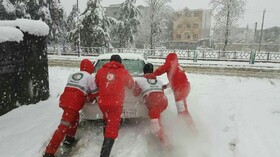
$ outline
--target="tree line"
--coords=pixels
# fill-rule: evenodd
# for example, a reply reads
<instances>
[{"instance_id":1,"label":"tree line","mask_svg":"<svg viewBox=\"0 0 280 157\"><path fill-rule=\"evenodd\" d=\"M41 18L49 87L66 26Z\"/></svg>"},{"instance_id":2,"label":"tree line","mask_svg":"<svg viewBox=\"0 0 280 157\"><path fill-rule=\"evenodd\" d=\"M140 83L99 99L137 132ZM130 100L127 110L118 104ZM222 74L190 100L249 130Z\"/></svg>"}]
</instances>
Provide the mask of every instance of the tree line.
<instances>
[{"instance_id":1,"label":"tree line","mask_svg":"<svg viewBox=\"0 0 280 157\"><path fill-rule=\"evenodd\" d=\"M148 47L153 49L162 42L172 40L173 24L175 10L167 5L172 0L145 0L148 7L143 10L139 9L139 6L136 6L136 0L124 0L119 9L118 17L113 18L106 15L106 9L99 3L103 0L88 0L86 9L82 11L78 10L77 5L73 5L72 11L67 16L59 0L0 0L0 20L12 20L18 18L26 18L36 20L42 20L48 24L50 28L49 37L49 44L63 45L68 43L75 47L79 46L90 47L118 47L122 48L129 47L133 47L140 42L149 43ZM226 49L232 30L232 28L236 26L238 20L244 15L245 7L245 0L211 0L210 4L217 28L222 28L224 39L224 50Z\"/></svg>"},{"instance_id":2,"label":"tree line","mask_svg":"<svg viewBox=\"0 0 280 157\"><path fill-rule=\"evenodd\" d=\"M159 17L159 12L168 1L166 0L147 0L147 4L153 6L152 10L148 10L151 15L146 19L150 20L149 24L144 24L141 20L143 16L136 4L136 0L125 0L121 5L119 9L119 14L117 18L109 17L105 12L105 8L100 4L101 0L88 0L86 9L83 11L78 10L77 4L73 5L72 11L67 15L59 0L45 0L41 1L35 0L0 0L0 20L13 20L19 18L23 18L35 20L41 20L47 23L50 28L49 37L49 44L54 44L63 45L70 42L75 47L79 45L86 47L112 47L112 42L115 41L115 46L122 48L135 46L135 40L140 40L135 35L142 36L145 38L149 38L153 42L159 42L155 39L159 37L161 33L168 23L170 29L170 25L171 20L167 23L168 20L161 21L160 19L167 19L165 18ZM153 48L156 44L152 44ZM141 39L146 41L148 39ZM144 25L148 27L147 29Z\"/></svg>"}]
</instances>

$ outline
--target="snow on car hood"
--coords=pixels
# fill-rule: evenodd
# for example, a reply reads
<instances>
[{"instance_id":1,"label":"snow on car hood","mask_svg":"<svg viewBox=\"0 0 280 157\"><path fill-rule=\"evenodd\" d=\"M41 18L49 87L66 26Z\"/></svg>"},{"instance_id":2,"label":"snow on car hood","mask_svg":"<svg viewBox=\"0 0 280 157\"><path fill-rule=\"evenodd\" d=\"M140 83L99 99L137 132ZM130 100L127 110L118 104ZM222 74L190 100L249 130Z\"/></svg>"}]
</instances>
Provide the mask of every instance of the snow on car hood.
<instances>
[{"instance_id":1,"label":"snow on car hood","mask_svg":"<svg viewBox=\"0 0 280 157\"><path fill-rule=\"evenodd\" d=\"M144 57L142 55L133 53L105 53L107 54L103 54L99 55L97 59L101 60L102 59L110 59L112 55L121 55L119 56L123 59L140 60L144 60L145 61Z\"/></svg>"}]
</instances>

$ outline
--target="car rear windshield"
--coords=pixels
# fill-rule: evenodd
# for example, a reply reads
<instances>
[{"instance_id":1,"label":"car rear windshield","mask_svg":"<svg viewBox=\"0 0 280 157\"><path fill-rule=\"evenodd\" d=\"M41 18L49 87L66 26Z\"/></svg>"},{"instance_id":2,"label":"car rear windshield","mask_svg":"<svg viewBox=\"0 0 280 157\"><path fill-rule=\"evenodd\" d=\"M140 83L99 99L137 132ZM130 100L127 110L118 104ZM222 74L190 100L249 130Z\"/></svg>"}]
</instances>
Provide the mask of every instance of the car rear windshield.
<instances>
[{"instance_id":1,"label":"car rear windshield","mask_svg":"<svg viewBox=\"0 0 280 157\"><path fill-rule=\"evenodd\" d=\"M138 75L143 73L143 69L145 62L142 60L134 60L124 59L123 58L122 63L125 67L130 73L132 75ZM104 59L102 60L98 60L95 66L95 71L93 72L97 72L97 70L101 68L103 64L107 63L108 61L109 63L109 59Z\"/></svg>"}]
</instances>

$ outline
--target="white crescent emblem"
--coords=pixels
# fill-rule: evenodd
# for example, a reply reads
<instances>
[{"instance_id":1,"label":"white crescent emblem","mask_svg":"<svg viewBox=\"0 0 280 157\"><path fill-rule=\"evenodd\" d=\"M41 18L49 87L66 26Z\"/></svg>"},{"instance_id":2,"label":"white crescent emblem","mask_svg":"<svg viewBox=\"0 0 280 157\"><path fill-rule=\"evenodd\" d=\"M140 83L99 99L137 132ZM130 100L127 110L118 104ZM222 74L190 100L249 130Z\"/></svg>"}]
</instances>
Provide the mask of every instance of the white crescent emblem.
<instances>
[{"instance_id":1,"label":"white crescent emblem","mask_svg":"<svg viewBox=\"0 0 280 157\"><path fill-rule=\"evenodd\" d=\"M108 73L106 78L107 78L108 81L111 81L115 79L115 75L111 73Z\"/></svg>"}]
</instances>

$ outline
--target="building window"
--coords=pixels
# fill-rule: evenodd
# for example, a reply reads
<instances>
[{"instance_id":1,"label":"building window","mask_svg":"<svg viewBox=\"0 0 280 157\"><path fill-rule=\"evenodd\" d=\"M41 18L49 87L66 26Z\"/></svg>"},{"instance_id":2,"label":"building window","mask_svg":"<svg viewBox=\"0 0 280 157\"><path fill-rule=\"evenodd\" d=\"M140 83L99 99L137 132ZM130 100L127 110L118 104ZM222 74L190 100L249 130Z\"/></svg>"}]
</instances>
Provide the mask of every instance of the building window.
<instances>
[{"instance_id":1,"label":"building window","mask_svg":"<svg viewBox=\"0 0 280 157\"><path fill-rule=\"evenodd\" d=\"M191 28L191 24L187 23L186 26L186 28Z\"/></svg>"},{"instance_id":2,"label":"building window","mask_svg":"<svg viewBox=\"0 0 280 157\"><path fill-rule=\"evenodd\" d=\"M199 24L193 24L193 28L198 28L199 26Z\"/></svg>"},{"instance_id":3,"label":"building window","mask_svg":"<svg viewBox=\"0 0 280 157\"><path fill-rule=\"evenodd\" d=\"M184 35L186 39L190 39L191 37L189 33L185 33Z\"/></svg>"},{"instance_id":4,"label":"building window","mask_svg":"<svg viewBox=\"0 0 280 157\"><path fill-rule=\"evenodd\" d=\"M177 35L176 36L177 39L181 39L181 35L179 34Z\"/></svg>"},{"instance_id":5,"label":"building window","mask_svg":"<svg viewBox=\"0 0 280 157\"><path fill-rule=\"evenodd\" d=\"M198 12L194 12L194 17L199 17L200 15L200 13Z\"/></svg>"},{"instance_id":6,"label":"building window","mask_svg":"<svg viewBox=\"0 0 280 157\"><path fill-rule=\"evenodd\" d=\"M193 34L193 39L198 39L198 34Z\"/></svg>"},{"instance_id":7,"label":"building window","mask_svg":"<svg viewBox=\"0 0 280 157\"><path fill-rule=\"evenodd\" d=\"M176 28L182 28L182 25L180 24L176 26L178 27Z\"/></svg>"}]
</instances>

